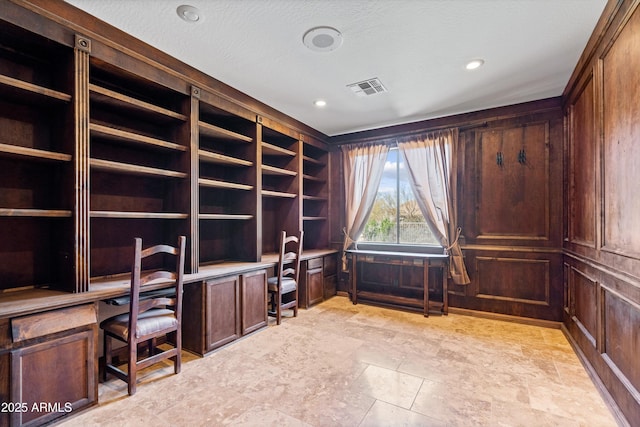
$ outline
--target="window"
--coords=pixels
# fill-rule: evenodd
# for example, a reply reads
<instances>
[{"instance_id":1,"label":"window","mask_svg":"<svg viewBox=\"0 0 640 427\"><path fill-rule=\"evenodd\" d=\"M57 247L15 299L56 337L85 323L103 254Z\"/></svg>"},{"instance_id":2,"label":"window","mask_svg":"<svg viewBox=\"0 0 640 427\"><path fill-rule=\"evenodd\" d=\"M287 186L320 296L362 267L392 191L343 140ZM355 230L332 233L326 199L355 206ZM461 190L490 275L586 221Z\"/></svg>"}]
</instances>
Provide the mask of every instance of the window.
<instances>
[{"instance_id":1,"label":"window","mask_svg":"<svg viewBox=\"0 0 640 427\"><path fill-rule=\"evenodd\" d=\"M389 244L430 245L440 245L423 216L411 188L408 175L402 157L397 148L392 148L388 153L383 175L373 207L363 232L358 242L384 243Z\"/></svg>"}]
</instances>

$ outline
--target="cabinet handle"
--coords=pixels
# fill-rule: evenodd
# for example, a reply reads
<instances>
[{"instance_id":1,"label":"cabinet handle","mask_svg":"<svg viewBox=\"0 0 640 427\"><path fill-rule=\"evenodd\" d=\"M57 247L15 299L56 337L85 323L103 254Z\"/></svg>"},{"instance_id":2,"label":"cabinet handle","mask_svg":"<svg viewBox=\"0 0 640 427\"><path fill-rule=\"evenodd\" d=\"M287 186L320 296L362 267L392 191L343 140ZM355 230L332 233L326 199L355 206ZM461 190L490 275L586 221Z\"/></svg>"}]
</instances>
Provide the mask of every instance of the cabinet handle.
<instances>
[{"instance_id":1,"label":"cabinet handle","mask_svg":"<svg viewBox=\"0 0 640 427\"><path fill-rule=\"evenodd\" d=\"M518 162L523 165L526 164L526 153L524 148L520 150L518 154Z\"/></svg>"}]
</instances>

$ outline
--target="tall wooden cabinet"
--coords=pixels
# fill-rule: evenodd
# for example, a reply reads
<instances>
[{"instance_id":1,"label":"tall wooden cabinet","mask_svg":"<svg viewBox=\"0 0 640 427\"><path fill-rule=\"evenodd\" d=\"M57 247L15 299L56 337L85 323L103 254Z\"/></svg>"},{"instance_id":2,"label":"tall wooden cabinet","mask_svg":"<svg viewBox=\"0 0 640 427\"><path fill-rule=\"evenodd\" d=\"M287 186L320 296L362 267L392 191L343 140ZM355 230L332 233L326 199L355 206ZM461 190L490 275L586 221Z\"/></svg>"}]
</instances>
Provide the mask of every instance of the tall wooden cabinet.
<instances>
[{"instance_id":1,"label":"tall wooden cabinet","mask_svg":"<svg viewBox=\"0 0 640 427\"><path fill-rule=\"evenodd\" d=\"M459 214L463 229L465 261L472 283L466 286L449 286L449 302L453 306L520 316L557 321L561 319L562 294L561 289L562 266L559 248L561 244L562 188L556 184L562 180L562 123L559 99L528 104L529 112L521 112L509 118L490 121L487 126L460 133L460 162L464 165Z\"/></svg>"}]
</instances>

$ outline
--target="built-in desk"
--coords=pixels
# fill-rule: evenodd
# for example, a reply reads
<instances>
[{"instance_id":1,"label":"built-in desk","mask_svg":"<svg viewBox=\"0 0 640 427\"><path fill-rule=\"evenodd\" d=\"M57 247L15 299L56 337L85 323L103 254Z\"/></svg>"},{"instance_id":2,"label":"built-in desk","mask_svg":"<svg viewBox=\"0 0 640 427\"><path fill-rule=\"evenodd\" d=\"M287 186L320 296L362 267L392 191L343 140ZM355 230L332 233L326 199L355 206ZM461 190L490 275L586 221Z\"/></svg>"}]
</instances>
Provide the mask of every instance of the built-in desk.
<instances>
[{"instance_id":1,"label":"built-in desk","mask_svg":"<svg viewBox=\"0 0 640 427\"><path fill-rule=\"evenodd\" d=\"M447 287L447 275L448 255L444 254L364 250L348 250L347 254L351 258L350 291L352 301L355 305L361 300L406 308L421 309L426 318L429 314L429 309L448 314ZM442 301L430 301L429 292L433 269L438 269L440 278Z\"/></svg>"},{"instance_id":2,"label":"built-in desk","mask_svg":"<svg viewBox=\"0 0 640 427\"><path fill-rule=\"evenodd\" d=\"M35 402L51 403L44 411L17 411L0 413L0 425L39 425L96 404L98 400L98 314L100 301L109 301L126 305L130 289L130 274L114 276L91 280L90 292L72 293L42 288L29 288L0 291L0 402L26 403L30 409ZM266 274L277 262L277 254L264 255L260 262L223 262L200 266L198 273L184 275L185 295L183 313L183 348L203 354L240 336L266 326ZM322 259L328 256L336 256L337 250L311 250L303 252L302 260ZM144 292L159 290L174 286L172 281L160 279L143 285Z\"/></svg>"}]
</instances>

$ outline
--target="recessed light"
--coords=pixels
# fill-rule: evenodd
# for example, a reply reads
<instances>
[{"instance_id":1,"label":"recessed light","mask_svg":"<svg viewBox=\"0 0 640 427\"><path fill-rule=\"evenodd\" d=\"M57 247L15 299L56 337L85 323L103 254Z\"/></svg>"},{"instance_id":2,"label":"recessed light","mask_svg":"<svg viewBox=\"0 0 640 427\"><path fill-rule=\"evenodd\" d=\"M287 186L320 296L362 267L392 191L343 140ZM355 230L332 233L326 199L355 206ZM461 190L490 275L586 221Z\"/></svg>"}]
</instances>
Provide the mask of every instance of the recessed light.
<instances>
[{"instance_id":1,"label":"recessed light","mask_svg":"<svg viewBox=\"0 0 640 427\"><path fill-rule=\"evenodd\" d=\"M484 60L480 59L476 59L467 63L465 68L468 70L472 70L476 69L480 67L484 64Z\"/></svg>"},{"instance_id":2,"label":"recessed light","mask_svg":"<svg viewBox=\"0 0 640 427\"><path fill-rule=\"evenodd\" d=\"M338 49L342 44L343 39L341 33L333 27L321 26L320 27L316 27L309 30L303 35L303 43L311 50L318 52L329 52Z\"/></svg>"},{"instance_id":3,"label":"recessed light","mask_svg":"<svg viewBox=\"0 0 640 427\"><path fill-rule=\"evenodd\" d=\"M321 108L326 106L327 104L325 100L319 99L315 101L314 100L314 105L317 107Z\"/></svg>"},{"instance_id":4,"label":"recessed light","mask_svg":"<svg viewBox=\"0 0 640 427\"><path fill-rule=\"evenodd\" d=\"M176 11L179 17L185 21L190 23L194 23L202 20L202 16L199 10L193 6L187 5L180 5Z\"/></svg>"}]
</instances>

